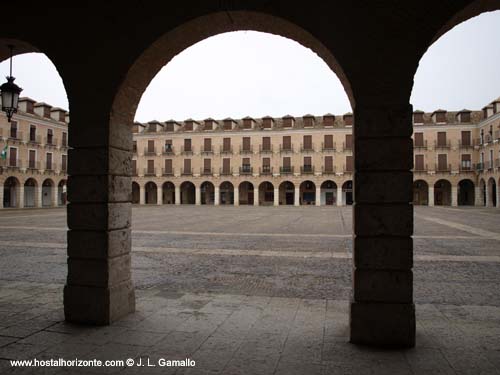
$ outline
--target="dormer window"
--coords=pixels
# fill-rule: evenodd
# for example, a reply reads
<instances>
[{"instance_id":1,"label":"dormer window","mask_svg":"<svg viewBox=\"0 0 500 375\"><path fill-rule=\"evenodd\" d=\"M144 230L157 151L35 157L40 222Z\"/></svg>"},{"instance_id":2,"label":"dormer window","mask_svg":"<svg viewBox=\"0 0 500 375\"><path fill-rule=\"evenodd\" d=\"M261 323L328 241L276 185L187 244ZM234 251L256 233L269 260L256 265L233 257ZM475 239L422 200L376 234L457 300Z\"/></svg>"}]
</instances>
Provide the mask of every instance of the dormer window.
<instances>
[{"instance_id":1,"label":"dormer window","mask_svg":"<svg viewBox=\"0 0 500 375\"><path fill-rule=\"evenodd\" d=\"M187 131L193 131L194 125L193 126L193 121L186 121L184 126L184 130Z\"/></svg>"},{"instance_id":2,"label":"dormer window","mask_svg":"<svg viewBox=\"0 0 500 375\"><path fill-rule=\"evenodd\" d=\"M213 130L214 130L214 120L212 119L208 119L204 120L204 130L208 131Z\"/></svg>"},{"instance_id":3,"label":"dormer window","mask_svg":"<svg viewBox=\"0 0 500 375\"><path fill-rule=\"evenodd\" d=\"M447 122L446 111L442 110L437 110L433 112L432 117L433 121L438 124L442 124Z\"/></svg>"},{"instance_id":4,"label":"dormer window","mask_svg":"<svg viewBox=\"0 0 500 375\"><path fill-rule=\"evenodd\" d=\"M223 129L226 131L233 130L235 123L236 122L232 119L228 118L223 120Z\"/></svg>"},{"instance_id":5,"label":"dormer window","mask_svg":"<svg viewBox=\"0 0 500 375\"><path fill-rule=\"evenodd\" d=\"M328 114L323 116L323 125L326 127L333 127L334 125L335 120L335 116L330 114Z\"/></svg>"},{"instance_id":6,"label":"dormer window","mask_svg":"<svg viewBox=\"0 0 500 375\"><path fill-rule=\"evenodd\" d=\"M246 129L251 129L253 128L254 120L252 118L248 118L248 117L243 119L243 128Z\"/></svg>"},{"instance_id":7,"label":"dormer window","mask_svg":"<svg viewBox=\"0 0 500 375\"><path fill-rule=\"evenodd\" d=\"M303 117L303 121L304 127L309 128L314 126L314 117L311 115L307 115Z\"/></svg>"},{"instance_id":8,"label":"dormer window","mask_svg":"<svg viewBox=\"0 0 500 375\"><path fill-rule=\"evenodd\" d=\"M344 119L345 126L352 126L353 124L353 117L352 113L348 113L343 116L343 121Z\"/></svg>"},{"instance_id":9,"label":"dormer window","mask_svg":"<svg viewBox=\"0 0 500 375\"><path fill-rule=\"evenodd\" d=\"M273 124L274 120L272 117L264 117L262 120L262 128L265 129L272 129Z\"/></svg>"},{"instance_id":10,"label":"dormer window","mask_svg":"<svg viewBox=\"0 0 500 375\"><path fill-rule=\"evenodd\" d=\"M283 128L292 128L294 124L294 117L290 116L286 115L288 116L283 117Z\"/></svg>"},{"instance_id":11,"label":"dormer window","mask_svg":"<svg viewBox=\"0 0 500 375\"><path fill-rule=\"evenodd\" d=\"M423 124L424 122L424 112L418 111L417 111L413 113L413 123L416 124Z\"/></svg>"},{"instance_id":12,"label":"dormer window","mask_svg":"<svg viewBox=\"0 0 500 375\"><path fill-rule=\"evenodd\" d=\"M167 122L165 126L165 131L168 132L174 132L174 123L172 122Z\"/></svg>"},{"instance_id":13,"label":"dormer window","mask_svg":"<svg viewBox=\"0 0 500 375\"><path fill-rule=\"evenodd\" d=\"M470 123L471 121L471 115L470 111L464 110L463 110L457 114L457 118L458 117L460 123Z\"/></svg>"}]
</instances>

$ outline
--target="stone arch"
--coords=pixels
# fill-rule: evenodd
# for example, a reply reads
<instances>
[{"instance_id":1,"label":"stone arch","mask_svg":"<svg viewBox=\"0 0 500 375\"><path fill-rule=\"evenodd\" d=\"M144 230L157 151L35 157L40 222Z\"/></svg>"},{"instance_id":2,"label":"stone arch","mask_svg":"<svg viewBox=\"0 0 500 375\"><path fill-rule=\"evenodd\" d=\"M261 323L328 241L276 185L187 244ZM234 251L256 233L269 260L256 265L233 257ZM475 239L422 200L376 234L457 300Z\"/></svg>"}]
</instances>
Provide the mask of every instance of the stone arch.
<instances>
[{"instance_id":1,"label":"stone arch","mask_svg":"<svg viewBox=\"0 0 500 375\"><path fill-rule=\"evenodd\" d=\"M288 181L283 181L279 186L279 204L282 205L294 205L295 199L295 186L292 182Z\"/></svg>"},{"instance_id":2,"label":"stone arch","mask_svg":"<svg viewBox=\"0 0 500 375\"><path fill-rule=\"evenodd\" d=\"M174 204L176 203L175 196L175 187L174 183L170 181L167 181L163 183L162 188L162 204Z\"/></svg>"},{"instance_id":3,"label":"stone arch","mask_svg":"<svg viewBox=\"0 0 500 375\"><path fill-rule=\"evenodd\" d=\"M67 183L66 179L61 179L58 184L57 191L58 196L57 199L57 205L60 206L66 205L67 201Z\"/></svg>"},{"instance_id":4,"label":"stone arch","mask_svg":"<svg viewBox=\"0 0 500 375\"><path fill-rule=\"evenodd\" d=\"M183 204L195 204L195 200L196 188L194 183L190 181L185 181L181 183L180 188L180 195L181 199L180 203Z\"/></svg>"},{"instance_id":5,"label":"stone arch","mask_svg":"<svg viewBox=\"0 0 500 375\"><path fill-rule=\"evenodd\" d=\"M20 182L15 176L11 176L4 180L3 190L4 188L3 197L3 208L12 208L20 206Z\"/></svg>"},{"instance_id":6,"label":"stone arch","mask_svg":"<svg viewBox=\"0 0 500 375\"><path fill-rule=\"evenodd\" d=\"M220 198L219 203L220 201L220 205L230 205L234 204L234 187L232 183L228 181L225 181L220 184L219 190Z\"/></svg>"},{"instance_id":7,"label":"stone arch","mask_svg":"<svg viewBox=\"0 0 500 375\"><path fill-rule=\"evenodd\" d=\"M301 183L299 188L300 194L300 204L303 205L314 205L317 197L316 196L316 187L315 183L309 180L306 180Z\"/></svg>"},{"instance_id":8,"label":"stone arch","mask_svg":"<svg viewBox=\"0 0 500 375\"><path fill-rule=\"evenodd\" d=\"M248 181L244 181L239 184L238 188L239 198L239 204L242 205L253 205L254 203L254 199L258 199L258 197L255 197L254 187L253 183L252 183Z\"/></svg>"},{"instance_id":9,"label":"stone arch","mask_svg":"<svg viewBox=\"0 0 500 375\"><path fill-rule=\"evenodd\" d=\"M472 206L475 204L475 189L474 182L469 179L464 179L459 181L458 186L457 192L458 196L457 202L459 206L469 205Z\"/></svg>"},{"instance_id":10,"label":"stone arch","mask_svg":"<svg viewBox=\"0 0 500 375\"><path fill-rule=\"evenodd\" d=\"M214 205L215 201L215 187L213 183L209 181L204 181L200 186L200 192L201 196L200 199L200 203L203 205Z\"/></svg>"},{"instance_id":11,"label":"stone arch","mask_svg":"<svg viewBox=\"0 0 500 375\"><path fill-rule=\"evenodd\" d=\"M38 202L37 201L38 183L35 178L29 177L24 183L24 207L36 207Z\"/></svg>"},{"instance_id":12,"label":"stone arch","mask_svg":"<svg viewBox=\"0 0 500 375\"><path fill-rule=\"evenodd\" d=\"M337 201L337 184L332 180L325 180L321 185L320 189L321 193L319 198L320 200L320 205L335 205Z\"/></svg>"},{"instance_id":13,"label":"stone arch","mask_svg":"<svg viewBox=\"0 0 500 375\"><path fill-rule=\"evenodd\" d=\"M144 191L145 195L145 204L157 204L157 190L158 188L155 182L151 181L148 181L145 185Z\"/></svg>"},{"instance_id":14,"label":"stone arch","mask_svg":"<svg viewBox=\"0 0 500 375\"><path fill-rule=\"evenodd\" d=\"M55 190L55 184L53 180L49 178L48 178L43 181L42 186L42 207L48 207L52 206L54 190Z\"/></svg>"},{"instance_id":15,"label":"stone arch","mask_svg":"<svg viewBox=\"0 0 500 375\"><path fill-rule=\"evenodd\" d=\"M141 192L140 191L140 187L138 183L134 181L132 183L132 203L135 204L139 204L140 202L140 196Z\"/></svg>"},{"instance_id":16,"label":"stone arch","mask_svg":"<svg viewBox=\"0 0 500 375\"><path fill-rule=\"evenodd\" d=\"M487 206L490 207L496 207L497 205L497 187L495 179L491 176L488 180L487 185L488 186L487 191L488 193L486 199L487 197Z\"/></svg>"},{"instance_id":17,"label":"stone arch","mask_svg":"<svg viewBox=\"0 0 500 375\"><path fill-rule=\"evenodd\" d=\"M413 181L413 204L416 205L427 205L429 204L428 200L429 194L429 187L428 183L424 180L419 180Z\"/></svg>"},{"instance_id":18,"label":"stone arch","mask_svg":"<svg viewBox=\"0 0 500 375\"><path fill-rule=\"evenodd\" d=\"M452 186L449 180L443 179L439 179L434 185L434 204L437 206L450 206L452 198L451 193L452 195Z\"/></svg>"},{"instance_id":19,"label":"stone arch","mask_svg":"<svg viewBox=\"0 0 500 375\"><path fill-rule=\"evenodd\" d=\"M271 182L267 181L263 181L265 182L260 183L258 189L258 197L259 205L270 206L274 205L274 186Z\"/></svg>"},{"instance_id":20,"label":"stone arch","mask_svg":"<svg viewBox=\"0 0 500 375\"><path fill-rule=\"evenodd\" d=\"M343 205L352 205L354 201L353 186L353 182L352 180L348 180L343 183L342 188L342 199Z\"/></svg>"}]
</instances>

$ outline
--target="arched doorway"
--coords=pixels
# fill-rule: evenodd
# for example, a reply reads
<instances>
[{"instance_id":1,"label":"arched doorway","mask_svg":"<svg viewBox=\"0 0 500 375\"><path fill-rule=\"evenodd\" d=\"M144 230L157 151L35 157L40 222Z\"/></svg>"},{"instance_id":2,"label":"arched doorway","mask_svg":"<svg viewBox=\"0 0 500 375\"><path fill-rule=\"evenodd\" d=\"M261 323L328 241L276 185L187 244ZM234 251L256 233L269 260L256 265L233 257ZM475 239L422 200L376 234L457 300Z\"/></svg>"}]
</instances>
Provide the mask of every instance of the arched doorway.
<instances>
[{"instance_id":1,"label":"arched doorway","mask_svg":"<svg viewBox=\"0 0 500 375\"><path fill-rule=\"evenodd\" d=\"M215 200L215 189L214 184L208 181L206 181L201 184L200 190L201 196L201 204L204 205L213 205Z\"/></svg>"},{"instance_id":2,"label":"arched doorway","mask_svg":"<svg viewBox=\"0 0 500 375\"><path fill-rule=\"evenodd\" d=\"M140 202L140 187L138 183L134 181L133 183L132 181L132 203L135 204L139 204Z\"/></svg>"},{"instance_id":3,"label":"arched doorway","mask_svg":"<svg viewBox=\"0 0 500 375\"><path fill-rule=\"evenodd\" d=\"M352 180L347 180L349 181L344 182L342 186L342 199L343 205L352 205L353 203L353 184Z\"/></svg>"},{"instance_id":4,"label":"arched doorway","mask_svg":"<svg viewBox=\"0 0 500 375\"><path fill-rule=\"evenodd\" d=\"M294 205L295 186L292 182L288 181L283 181L279 186L279 204L282 205Z\"/></svg>"},{"instance_id":5,"label":"arched doorway","mask_svg":"<svg viewBox=\"0 0 500 375\"><path fill-rule=\"evenodd\" d=\"M416 205L428 205L428 197L429 191L427 182L423 180L416 180L413 184L413 204Z\"/></svg>"},{"instance_id":6,"label":"arched doorway","mask_svg":"<svg viewBox=\"0 0 500 375\"><path fill-rule=\"evenodd\" d=\"M253 184L247 181L245 181L240 183L238 190L239 194L239 204L242 205L253 205L254 203L254 188Z\"/></svg>"},{"instance_id":7,"label":"arched doorway","mask_svg":"<svg viewBox=\"0 0 500 375\"><path fill-rule=\"evenodd\" d=\"M463 179L465 180L461 180L458 184L458 200L457 202L459 206L463 206L468 205L473 206L475 203L475 189L474 184L471 180L467 179Z\"/></svg>"},{"instance_id":8,"label":"arched doorway","mask_svg":"<svg viewBox=\"0 0 500 375\"><path fill-rule=\"evenodd\" d=\"M10 177L5 180L4 184L3 205L4 208L8 208L19 207L19 190L20 184L18 179L14 177Z\"/></svg>"},{"instance_id":9,"label":"arched doorway","mask_svg":"<svg viewBox=\"0 0 500 375\"><path fill-rule=\"evenodd\" d=\"M328 181L324 181L321 185L321 188L320 205L334 205L336 204L337 194L337 186L335 182L330 180L326 180Z\"/></svg>"},{"instance_id":10,"label":"arched doorway","mask_svg":"<svg viewBox=\"0 0 500 375\"><path fill-rule=\"evenodd\" d=\"M52 199L54 187L54 183L51 179L47 179L43 182L42 187L42 207L48 207L52 206Z\"/></svg>"},{"instance_id":11,"label":"arched doorway","mask_svg":"<svg viewBox=\"0 0 500 375\"><path fill-rule=\"evenodd\" d=\"M270 206L274 204L274 187L272 183L267 181L263 182L259 185L259 205Z\"/></svg>"},{"instance_id":12,"label":"arched doorway","mask_svg":"<svg viewBox=\"0 0 500 375\"><path fill-rule=\"evenodd\" d=\"M162 184L162 194L163 204L175 204L175 186L172 182L168 181Z\"/></svg>"},{"instance_id":13,"label":"arched doorway","mask_svg":"<svg viewBox=\"0 0 500 375\"><path fill-rule=\"evenodd\" d=\"M302 182L300 186L300 204L303 205L314 205L316 200L316 187L314 183L311 181L307 180L303 182Z\"/></svg>"},{"instance_id":14,"label":"arched doorway","mask_svg":"<svg viewBox=\"0 0 500 375\"><path fill-rule=\"evenodd\" d=\"M488 196L487 198L489 207L496 207L497 205L497 188L495 180L492 176L488 181Z\"/></svg>"},{"instance_id":15,"label":"arched doorway","mask_svg":"<svg viewBox=\"0 0 500 375\"><path fill-rule=\"evenodd\" d=\"M151 181L146 183L145 188L145 203L148 204L157 204L157 185L153 182Z\"/></svg>"},{"instance_id":16,"label":"arched doorway","mask_svg":"<svg viewBox=\"0 0 500 375\"><path fill-rule=\"evenodd\" d=\"M60 206L65 205L67 202L67 189L66 180L61 180L58 185L58 199L57 204Z\"/></svg>"},{"instance_id":17,"label":"arched doorway","mask_svg":"<svg viewBox=\"0 0 500 375\"><path fill-rule=\"evenodd\" d=\"M188 181L186 181L181 184L180 188L181 198L181 204L195 204L195 186L192 182Z\"/></svg>"},{"instance_id":18,"label":"arched doorway","mask_svg":"<svg viewBox=\"0 0 500 375\"><path fill-rule=\"evenodd\" d=\"M233 205L234 203L234 187L232 183L231 182L225 181L220 186L220 205Z\"/></svg>"},{"instance_id":19,"label":"arched doorway","mask_svg":"<svg viewBox=\"0 0 500 375\"><path fill-rule=\"evenodd\" d=\"M437 206L447 206L451 205L451 183L447 180L442 179L437 181L434 185L434 204Z\"/></svg>"},{"instance_id":20,"label":"arched doorway","mask_svg":"<svg viewBox=\"0 0 500 375\"><path fill-rule=\"evenodd\" d=\"M24 207L36 207L36 202L37 184L36 180L34 178L30 178L28 179L27 179L24 185Z\"/></svg>"}]
</instances>

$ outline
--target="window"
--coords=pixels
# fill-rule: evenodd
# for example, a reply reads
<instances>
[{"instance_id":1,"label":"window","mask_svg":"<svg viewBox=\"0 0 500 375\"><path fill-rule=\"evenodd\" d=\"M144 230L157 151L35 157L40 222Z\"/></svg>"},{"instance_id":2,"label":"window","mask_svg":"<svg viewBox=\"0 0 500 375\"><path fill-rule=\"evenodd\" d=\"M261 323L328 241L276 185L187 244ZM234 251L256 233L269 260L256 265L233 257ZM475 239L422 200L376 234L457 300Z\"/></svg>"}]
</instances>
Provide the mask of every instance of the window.
<instances>
[{"instance_id":1,"label":"window","mask_svg":"<svg viewBox=\"0 0 500 375\"><path fill-rule=\"evenodd\" d=\"M226 130L232 130L232 126L233 122L232 120L224 120L223 125L223 129Z\"/></svg>"},{"instance_id":2,"label":"window","mask_svg":"<svg viewBox=\"0 0 500 375\"><path fill-rule=\"evenodd\" d=\"M224 158L223 160L223 164L222 173L225 174L229 174L231 173L230 162L230 158Z\"/></svg>"},{"instance_id":3,"label":"window","mask_svg":"<svg viewBox=\"0 0 500 375\"><path fill-rule=\"evenodd\" d=\"M305 158L304 156L304 160L303 171L306 172L312 172L312 158L310 156L306 156Z\"/></svg>"},{"instance_id":4,"label":"window","mask_svg":"<svg viewBox=\"0 0 500 375\"><path fill-rule=\"evenodd\" d=\"M47 153L46 156L46 169L48 170L52 170L52 153Z\"/></svg>"},{"instance_id":5,"label":"window","mask_svg":"<svg viewBox=\"0 0 500 375\"><path fill-rule=\"evenodd\" d=\"M438 171L447 171L447 154L438 154Z\"/></svg>"},{"instance_id":6,"label":"window","mask_svg":"<svg viewBox=\"0 0 500 375\"><path fill-rule=\"evenodd\" d=\"M462 170L471 170L472 165L471 162L471 155L469 154L465 154L461 155L461 166L460 166Z\"/></svg>"},{"instance_id":7,"label":"window","mask_svg":"<svg viewBox=\"0 0 500 375\"><path fill-rule=\"evenodd\" d=\"M424 165L424 155L420 155L415 155L415 171L423 171L425 170Z\"/></svg>"},{"instance_id":8,"label":"window","mask_svg":"<svg viewBox=\"0 0 500 375\"><path fill-rule=\"evenodd\" d=\"M314 117L308 116L306 117L304 117L304 127L313 127L314 125Z\"/></svg>"},{"instance_id":9,"label":"window","mask_svg":"<svg viewBox=\"0 0 500 375\"><path fill-rule=\"evenodd\" d=\"M10 138L17 139L18 137L18 131L17 122L15 121L11 121L10 132Z\"/></svg>"},{"instance_id":10,"label":"window","mask_svg":"<svg viewBox=\"0 0 500 375\"><path fill-rule=\"evenodd\" d=\"M265 151L271 151L271 138L269 137L263 137L262 140L262 150Z\"/></svg>"},{"instance_id":11,"label":"window","mask_svg":"<svg viewBox=\"0 0 500 375\"><path fill-rule=\"evenodd\" d=\"M193 123L192 121L188 121L186 122L185 123L184 130L187 131L193 131Z\"/></svg>"},{"instance_id":12,"label":"window","mask_svg":"<svg viewBox=\"0 0 500 375\"><path fill-rule=\"evenodd\" d=\"M437 135L437 146L440 147L446 147L447 143L446 136L446 132L438 132Z\"/></svg>"},{"instance_id":13,"label":"window","mask_svg":"<svg viewBox=\"0 0 500 375\"><path fill-rule=\"evenodd\" d=\"M251 169L250 158L243 158L242 161L242 172L245 173L251 173L252 171Z\"/></svg>"},{"instance_id":14,"label":"window","mask_svg":"<svg viewBox=\"0 0 500 375\"><path fill-rule=\"evenodd\" d=\"M174 124L175 123L169 122L167 123L166 123L165 127L165 131L168 132L173 132L174 130Z\"/></svg>"},{"instance_id":15,"label":"window","mask_svg":"<svg viewBox=\"0 0 500 375\"><path fill-rule=\"evenodd\" d=\"M34 125L30 125L29 141L32 142L36 142L36 126Z\"/></svg>"},{"instance_id":16,"label":"window","mask_svg":"<svg viewBox=\"0 0 500 375\"><path fill-rule=\"evenodd\" d=\"M471 132L469 131L462 131L461 134L461 145L464 146L471 146Z\"/></svg>"},{"instance_id":17,"label":"window","mask_svg":"<svg viewBox=\"0 0 500 375\"><path fill-rule=\"evenodd\" d=\"M271 168L270 163L271 165L271 159L268 157L262 159L262 172L265 173L269 173L271 172Z\"/></svg>"},{"instance_id":18,"label":"window","mask_svg":"<svg viewBox=\"0 0 500 375\"><path fill-rule=\"evenodd\" d=\"M155 160L147 160L147 174L150 175L155 174L154 161Z\"/></svg>"},{"instance_id":19,"label":"window","mask_svg":"<svg viewBox=\"0 0 500 375\"><path fill-rule=\"evenodd\" d=\"M327 172L333 172L333 156L325 156L324 161L324 171Z\"/></svg>"},{"instance_id":20,"label":"window","mask_svg":"<svg viewBox=\"0 0 500 375\"><path fill-rule=\"evenodd\" d=\"M207 159L204 159L203 169L203 173L206 174L212 173L211 172L211 159L205 158Z\"/></svg>"},{"instance_id":21,"label":"window","mask_svg":"<svg viewBox=\"0 0 500 375\"><path fill-rule=\"evenodd\" d=\"M286 173L290 173L292 171L291 164L291 158L289 157L284 157L283 160L282 172Z\"/></svg>"},{"instance_id":22,"label":"window","mask_svg":"<svg viewBox=\"0 0 500 375\"><path fill-rule=\"evenodd\" d=\"M283 150L290 150L292 149L291 142L291 136L283 136L283 145L282 143Z\"/></svg>"},{"instance_id":23,"label":"window","mask_svg":"<svg viewBox=\"0 0 500 375\"><path fill-rule=\"evenodd\" d=\"M423 118L424 113L420 112L417 112L413 114L413 123L416 124L423 124L424 122L424 116Z\"/></svg>"},{"instance_id":24,"label":"window","mask_svg":"<svg viewBox=\"0 0 500 375\"><path fill-rule=\"evenodd\" d=\"M204 147L203 151L206 152L211 152L212 150L212 145L211 138L204 138Z\"/></svg>"},{"instance_id":25,"label":"window","mask_svg":"<svg viewBox=\"0 0 500 375\"><path fill-rule=\"evenodd\" d=\"M170 153L173 152L172 140L170 139L166 140L165 141L165 151L166 153Z\"/></svg>"},{"instance_id":26,"label":"window","mask_svg":"<svg viewBox=\"0 0 500 375\"><path fill-rule=\"evenodd\" d=\"M223 152L231 152L231 138L223 138Z\"/></svg>"},{"instance_id":27,"label":"window","mask_svg":"<svg viewBox=\"0 0 500 375\"><path fill-rule=\"evenodd\" d=\"M323 117L323 125L326 127L333 127L334 125L335 117L332 115L327 115Z\"/></svg>"},{"instance_id":28,"label":"window","mask_svg":"<svg viewBox=\"0 0 500 375\"><path fill-rule=\"evenodd\" d=\"M420 133L414 133L414 147L424 147L424 137L423 133L419 132Z\"/></svg>"},{"instance_id":29,"label":"window","mask_svg":"<svg viewBox=\"0 0 500 375\"><path fill-rule=\"evenodd\" d=\"M273 119L271 118L264 118L263 121L262 125L264 129L271 129L272 127L272 123Z\"/></svg>"},{"instance_id":30,"label":"window","mask_svg":"<svg viewBox=\"0 0 500 375\"><path fill-rule=\"evenodd\" d=\"M251 151L251 138L249 137L243 137L242 142L242 150L245 151Z\"/></svg>"},{"instance_id":31,"label":"window","mask_svg":"<svg viewBox=\"0 0 500 375\"><path fill-rule=\"evenodd\" d=\"M132 161L132 175L137 175L137 162L134 158Z\"/></svg>"},{"instance_id":32,"label":"window","mask_svg":"<svg viewBox=\"0 0 500 375\"><path fill-rule=\"evenodd\" d=\"M243 128L246 129L251 129L252 127L253 120L251 119L244 119L243 122Z\"/></svg>"},{"instance_id":33,"label":"window","mask_svg":"<svg viewBox=\"0 0 500 375\"><path fill-rule=\"evenodd\" d=\"M184 139L184 151L187 152L191 152L192 150L192 148L191 139Z\"/></svg>"},{"instance_id":34,"label":"window","mask_svg":"<svg viewBox=\"0 0 500 375\"><path fill-rule=\"evenodd\" d=\"M133 152L136 153L137 151L137 141L133 141Z\"/></svg>"},{"instance_id":35,"label":"window","mask_svg":"<svg viewBox=\"0 0 500 375\"><path fill-rule=\"evenodd\" d=\"M8 165L12 167L14 167L18 166L17 157L17 148L11 147L10 146L9 153L9 161Z\"/></svg>"},{"instance_id":36,"label":"window","mask_svg":"<svg viewBox=\"0 0 500 375\"><path fill-rule=\"evenodd\" d=\"M35 169L36 165L36 151L34 150L29 150L29 156L28 167L31 169Z\"/></svg>"},{"instance_id":37,"label":"window","mask_svg":"<svg viewBox=\"0 0 500 375\"><path fill-rule=\"evenodd\" d=\"M184 168L183 173L186 174L191 174L191 159L184 159Z\"/></svg>"},{"instance_id":38,"label":"window","mask_svg":"<svg viewBox=\"0 0 500 375\"><path fill-rule=\"evenodd\" d=\"M164 164L164 174L172 174L173 170L172 163L172 159L165 159Z\"/></svg>"},{"instance_id":39,"label":"window","mask_svg":"<svg viewBox=\"0 0 500 375\"><path fill-rule=\"evenodd\" d=\"M62 145L63 147L67 147L67 134L68 133L64 132L62 134Z\"/></svg>"},{"instance_id":40,"label":"window","mask_svg":"<svg viewBox=\"0 0 500 375\"><path fill-rule=\"evenodd\" d=\"M48 129L47 132L47 144L52 145L53 143L53 133L52 129Z\"/></svg>"},{"instance_id":41,"label":"window","mask_svg":"<svg viewBox=\"0 0 500 375\"><path fill-rule=\"evenodd\" d=\"M334 149L333 136L334 135L324 135L324 149L329 150L330 150Z\"/></svg>"},{"instance_id":42,"label":"window","mask_svg":"<svg viewBox=\"0 0 500 375\"><path fill-rule=\"evenodd\" d=\"M345 171L348 172L353 172L353 156L346 156L346 167Z\"/></svg>"},{"instance_id":43,"label":"window","mask_svg":"<svg viewBox=\"0 0 500 375\"><path fill-rule=\"evenodd\" d=\"M148 140L147 152L151 154L151 153L155 153L155 144L154 140Z\"/></svg>"},{"instance_id":44,"label":"window","mask_svg":"<svg viewBox=\"0 0 500 375\"><path fill-rule=\"evenodd\" d=\"M64 155L63 153L61 161L61 170L65 172L66 172L67 168L67 155Z\"/></svg>"},{"instance_id":45,"label":"window","mask_svg":"<svg viewBox=\"0 0 500 375\"><path fill-rule=\"evenodd\" d=\"M348 150L352 150L352 134L346 134L345 137L345 149Z\"/></svg>"},{"instance_id":46,"label":"window","mask_svg":"<svg viewBox=\"0 0 500 375\"><path fill-rule=\"evenodd\" d=\"M303 146L304 150L312 150L312 136L310 135L304 135L303 138Z\"/></svg>"}]
</instances>

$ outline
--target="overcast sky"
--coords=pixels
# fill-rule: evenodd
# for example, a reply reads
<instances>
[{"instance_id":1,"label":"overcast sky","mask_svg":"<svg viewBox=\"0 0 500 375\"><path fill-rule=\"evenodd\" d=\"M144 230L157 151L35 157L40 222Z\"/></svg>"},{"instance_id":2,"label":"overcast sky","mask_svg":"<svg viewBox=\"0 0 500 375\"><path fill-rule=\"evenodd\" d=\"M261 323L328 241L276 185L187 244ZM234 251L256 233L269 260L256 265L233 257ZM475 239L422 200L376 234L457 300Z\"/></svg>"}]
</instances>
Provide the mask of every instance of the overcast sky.
<instances>
[{"instance_id":1,"label":"overcast sky","mask_svg":"<svg viewBox=\"0 0 500 375\"><path fill-rule=\"evenodd\" d=\"M241 31L219 35L195 44L178 55L158 73L143 95L135 119L140 121L176 119L183 120L191 117L197 119L253 116L258 117L269 115L278 117L287 114L299 116L309 113L320 115L328 112L339 114L352 111L347 97L339 80L321 59L310 50L291 40L268 34ZM481 15L458 26L440 38L427 52L422 59L416 75L411 101L415 109L430 111L441 107L448 110L479 109L500 95L500 11ZM28 54L14 57L14 74L17 84L24 88L22 95L67 109L68 105L62 81L51 62L43 54ZM8 75L8 62L4 61L0 66L0 75Z\"/></svg>"}]
</instances>

